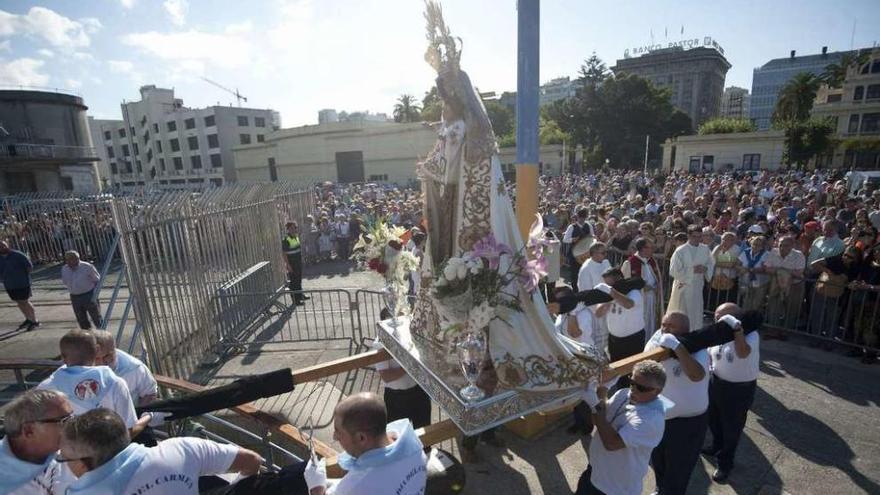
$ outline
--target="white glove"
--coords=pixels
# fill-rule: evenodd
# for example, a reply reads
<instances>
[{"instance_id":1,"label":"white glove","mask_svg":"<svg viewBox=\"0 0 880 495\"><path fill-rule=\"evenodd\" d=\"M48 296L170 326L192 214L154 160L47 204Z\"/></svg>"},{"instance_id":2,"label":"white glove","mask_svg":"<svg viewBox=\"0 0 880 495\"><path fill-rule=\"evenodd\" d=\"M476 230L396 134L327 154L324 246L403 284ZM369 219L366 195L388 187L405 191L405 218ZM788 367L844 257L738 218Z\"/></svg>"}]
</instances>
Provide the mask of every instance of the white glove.
<instances>
[{"instance_id":1,"label":"white glove","mask_svg":"<svg viewBox=\"0 0 880 495\"><path fill-rule=\"evenodd\" d=\"M741 327L741 323L738 319L733 316L728 314L721 317L718 321L725 323L735 330L740 327Z\"/></svg>"},{"instance_id":2,"label":"white glove","mask_svg":"<svg viewBox=\"0 0 880 495\"><path fill-rule=\"evenodd\" d=\"M660 336L659 343L660 346L668 349L674 351L680 344L679 340L672 334L668 333L664 333Z\"/></svg>"},{"instance_id":3,"label":"white glove","mask_svg":"<svg viewBox=\"0 0 880 495\"><path fill-rule=\"evenodd\" d=\"M609 285L605 283L600 283L595 286L594 289L599 290L607 294L611 294L612 287Z\"/></svg>"},{"instance_id":4,"label":"white glove","mask_svg":"<svg viewBox=\"0 0 880 495\"><path fill-rule=\"evenodd\" d=\"M581 399L589 406L593 411L600 400L598 396L596 391L597 387L596 387L595 383L591 383L582 393Z\"/></svg>"},{"instance_id":5,"label":"white glove","mask_svg":"<svg viewBox=\"0 0 880 495\"><path fill-rule=\"evenodd\" d=\"M325 459L322 459L316 464L310 459L304 471L304 478L309 490L319 486L324 487L327 483L327 477Z\"/></svg>"}]
</instances>

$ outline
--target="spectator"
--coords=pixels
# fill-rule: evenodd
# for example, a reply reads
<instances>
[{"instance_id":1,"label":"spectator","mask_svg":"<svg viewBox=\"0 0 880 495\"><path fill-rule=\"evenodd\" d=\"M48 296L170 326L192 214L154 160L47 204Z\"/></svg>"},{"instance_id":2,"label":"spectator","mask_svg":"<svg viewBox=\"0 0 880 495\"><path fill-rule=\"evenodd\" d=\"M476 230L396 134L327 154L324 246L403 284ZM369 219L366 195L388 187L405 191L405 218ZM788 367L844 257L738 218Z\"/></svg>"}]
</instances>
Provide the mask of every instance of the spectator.
<instances>
[{"instance_id":1,"label":"spectator","mask_svg":"<svg viewBox=\"0 0 880 495\"><path fill-rule=\"evenodd\" d=\"M630 387L617 391L607 402L602 392L594 409L593 418L596 433L589 446L589 464L579 480L575 495L641 495L644 476L647 472L652 450L659 444L664 434L665 423L664 416L669 402L663 400L660 395L664 388L667 376L662 365L654 361L646 360L636 364L633 369Z\"/></svg>"},{"instance_id":2,"label":"spectator","mask_svg":"<svg viewBox=\"0 0 880 495\"><path fill-rule=\"evenodd\" d=\"M739 284L740 292L744 294L743 299L743 309L748 310L759 310L763 309L769 283L768 270L765 266L767 261L767 252L763 235L754 235L749 241L749 246L740 254L739 261L741 274Z\"/></svg>"},{"instance_id":3,"label":"spectator","mask_svg":"<svg viewBox=\"0 0 880 495\"><path fill-rule=\"evenodd\" d=\"M665 299L663 293L664 285L661 270L654 256L654 246L649 238L639 238L634 242L635 253L622 264L621 271L626 278L639 277L645 281L645 287L641 290L644 301L644 329L653 329L659 325L659 316L662 312Z\"/></svg>"},{"instance_id":4,"label":"spectator","mask_svg":"<svg viewBox=\"0 0 880 495\"><path fill-rule=\"evenodd\" d=\"M3 474L0 478L0 493L11 495L63 495L75 478L68 468L56 460L63 424L73 416L73 408L63 393L53 390L31 390L13 399L6 408L4 420L5 437L0 442L0 470Z\"/></svg>"},{"instance_id":5,"label":"spectator","mask_svg":"<svg viewBox=\"0 0 880 495\"><path fill-rule=\"evenodd\" d=\"M110 409L98 408L71 419L64 426L61 438L61 457L78 479L67 491L67 495L113 495L125 493L148 493L152 495L195 495L199 493L199 476L236 472L245 476L257 474L263 461L256 453L239 447L191 437L169 439L152 448L130 443L128 432L121 418Z\"/></svg>"},{"instance_id":6,"label":"spectator","mask_svg":"<svg viewBox=\"0 0 880 495\"><path fill-rule=\"evenodd\" d=\"M30 331L37 328L40 324L35 315L35 309L30 300L32 295L31 286L31 273L33 266L29 258L20 251L11 249L6 241L0 241L0 274L6 291L11 300L15 302L26 319L16 329Z\"/></svg>"},{"instance_id":7,"label":"spectator","mask_svg":"<svg viewBox=\"0 0 880 495\"><path fill-rule=\"evenodd\" d=\"M77 321L81 329L88 330L92 328L91 323L99 330L103 326L101 313L96 292L100 279L100 275L94 266L90 263L81 260L78 251L67 251L64 256L65 262L61 273L63 283L70 293L71 304Z\"/></svg>"},{"instance_id":8,"label":"spectator","mask_svg":"<svg viewBox=\"0 0 880 495\"><path fill-rule=\"evenodd\" d=\"M771 326L780 326L791 329L795 329L802 309L804 298L805 258L802 252L794 249L795 240L791 235L780 238L778 248L773 249L767 256L766 266L771 275L771 279L767 310L767 323ZM764 332L764 338L784 338L784 334L780 334L771 329Z\"/></svg>"}]
</instances>

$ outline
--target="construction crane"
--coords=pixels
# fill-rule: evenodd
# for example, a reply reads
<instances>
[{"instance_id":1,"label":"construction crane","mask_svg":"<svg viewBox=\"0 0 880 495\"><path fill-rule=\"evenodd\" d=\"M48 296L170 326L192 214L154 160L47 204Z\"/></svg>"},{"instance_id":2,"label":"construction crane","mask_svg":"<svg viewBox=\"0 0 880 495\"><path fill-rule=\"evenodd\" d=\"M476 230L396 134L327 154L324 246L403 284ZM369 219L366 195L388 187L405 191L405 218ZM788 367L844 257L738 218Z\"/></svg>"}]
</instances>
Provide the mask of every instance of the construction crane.
<instances>
[{"instance_id":1,"label":"construction crane","mask_svg":"<svg viewBox=\"0 0 880 495\"><path fill-rule=\"evenodd\" d=\"M229 93L233 95L237 98L239 108L243 99L247 103L247 98L239 93L238 88L234 91L212 80L205 77L201 77L201 79Z\"/></svg>"}]
</instances>

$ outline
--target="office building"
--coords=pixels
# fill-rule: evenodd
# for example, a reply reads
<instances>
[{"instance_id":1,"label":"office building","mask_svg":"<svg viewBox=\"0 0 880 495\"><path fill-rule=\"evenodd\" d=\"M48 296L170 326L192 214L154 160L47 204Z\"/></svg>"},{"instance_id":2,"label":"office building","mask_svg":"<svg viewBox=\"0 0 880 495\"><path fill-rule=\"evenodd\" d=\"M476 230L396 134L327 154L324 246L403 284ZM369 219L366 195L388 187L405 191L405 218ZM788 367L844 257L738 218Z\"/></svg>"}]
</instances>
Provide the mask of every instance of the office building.
<instances>
[{"instance_id":1,"label":"office building","mask_svg":"<svg viewBox=\"0 0 880 495\"><path fill-rule=\"evenodd\" d=\"M89 131L86 115L87 108L79 95L65 93L22 89L18 90L0 90L0 193L7 194L66 190L81 193L93 193L98 191L97 171L95 165L98 160Z\"/></svg>"},{"instance_id":2,"label":"office building","mask_svg":"<svg viewBox=\"0 0 880 495\"><path fill-rule=\"evenodd\" d=\"M819 168L880 169L880 90L880 48L873 50L865 63L848 69L841 88L831 88L824 86L818 91L812 112L813 117L830 118L835 128L835 133L839 144L831 155L819 157L816 164Z\"/></svg>"},{"instance_id":3,"label":"office building","mask_svg":"<svg viewBox=\"0 0 880 495\"><path fill-rule=\"evenodd\" d=\"M736 119L749 119L750 97L748 89L733 86L725 89L722 96L721 111L720 117Z\"/></svg>"},{"instance_id":4,"label":"office building","mask_svg":"<svg viewBox=\"0 0 880 495\"><path fill-rule=\"evenodd\" d=\"M691 117L693 129L698 129L703 122L720 115L722 96L726 74L731 66L716 43L709 46L699 46L688 49L678 46L656 49L638 57L619 59L611 69L616 75L622 73L635 75L650 81L656 86L671 90L671 103Z\"/></svg>"},{"instance_id":5,"label":"office building","mask_svg":"<svg viewBox=\"0 0 880 495\"><path fill-rule=\"evenodd\" d=\"M111 188L129 190L156 185L161 187L197 190L236 181L232 147L237 145L263 142L267 134L275 129L273 122L280 122L280 116L272 110L234 107L215 106L198 109L185 107L181 99L175 98L174 90L148 85L140 88L141 101L121 103L122 120L93 120L95 127L91 132L101 138L96 145L103 147L101 155L106 164Z\"/></svg>"},{"instance_id":6,"label":"office building","mask_svg":"<svg viewBox=\"0 0 880 495\"><path fill-rule=\"evenodd\" d=\"M318 123L321 124L330 123L339 121L338 115L335 109L321 109L318 114Z\"/></svg>"},{"instance_id":7,"label":"office building","mask_svg":"<svg viewBox=\"0 0 880 495\"><path fill-rule=\"evenodd\" d=\"M774 59L753 71L749 117L756 125L759 131L771 128L771 118L777 102L779 93L786 83L796 75L804 72L819 76L823 73L828 65L839 63L844 55L854 53L849 51L833 52L829 53L827 47L823 47L820 54L797 56L795 50L791 51L789 57Z\"/></svg>"},{"instance_id":8,"label":"office building","mask_svg":"<svg viewBox=\"0 0 880 495\"><path fill-rule=\"evenodd\" d=\"M542 106L549 104L555 101L561 100L575 96L576 90L576 83L567 76L553 79L539 87L539 105Z\"/></svg>"}]
</instances>

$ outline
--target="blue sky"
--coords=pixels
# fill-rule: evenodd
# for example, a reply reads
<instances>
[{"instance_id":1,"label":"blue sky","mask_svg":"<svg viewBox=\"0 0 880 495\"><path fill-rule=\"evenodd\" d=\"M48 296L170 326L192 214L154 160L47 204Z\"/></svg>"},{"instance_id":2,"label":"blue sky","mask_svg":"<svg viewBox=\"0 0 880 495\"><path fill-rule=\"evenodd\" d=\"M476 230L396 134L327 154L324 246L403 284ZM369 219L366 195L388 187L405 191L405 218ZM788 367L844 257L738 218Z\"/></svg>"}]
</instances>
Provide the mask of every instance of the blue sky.
<instances>
[{"instance_id":1,"label":"blue sky","mask_svg":"<svg viewBox=\"0 0 880 495\"><path fill-rule=\"evenodd\" d=\"M231 103L235 98L199 79L204 75L249 97L248 106L278 109L286 126L316 123L319 108L391 112L395 99L404 92L421 97L433 81L432 69L422 59L425 47L421 0L84 0L50 1L3 0L0 4L0 85L20 84L74 89L83 95L92 115L101 118L120 118L119 102L138 98L138 87L144 83L173 88L189 107ZM541 81L576 73L582 61L594 51L611 66L629 48L654 43L710 36L719 42L732 66L725 84L750 88L752 70L772 58L785 57L792 48L800 54L816 53L826 44L831 51L849 49L854 19L856 23L855 47L880 44L880 0L826 1L633 1L543 0L541 15ZM463 66L481 91L514 90L516 83L516 0L444 0L445 17L454 34L463 39Z\"/></svg>"}]
</instances>

